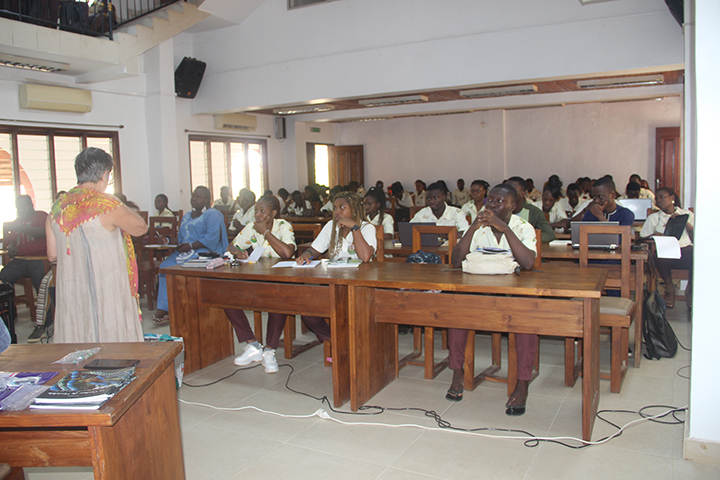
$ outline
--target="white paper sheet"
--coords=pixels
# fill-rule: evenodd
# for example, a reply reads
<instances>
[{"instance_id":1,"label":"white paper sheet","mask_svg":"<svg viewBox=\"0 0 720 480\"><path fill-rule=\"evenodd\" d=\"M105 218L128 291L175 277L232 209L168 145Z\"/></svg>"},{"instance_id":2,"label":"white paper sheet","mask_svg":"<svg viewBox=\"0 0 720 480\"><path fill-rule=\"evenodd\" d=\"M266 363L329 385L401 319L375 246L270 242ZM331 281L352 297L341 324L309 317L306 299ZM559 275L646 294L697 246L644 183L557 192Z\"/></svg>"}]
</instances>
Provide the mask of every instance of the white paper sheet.
<instances>
[{"instance_id":1,"label":"white paper sheet","mask_svg":"<svg viewBox=\"0 0 720 480\"><path fill-rule=\"evenodd\" d=\"M281 261L272 266L272 268L313 268L319 265L322 262L319 260L315 260L306 265L301 265L297 264L293 259L289 261Z\"/></svg>"},{"instance_id":2,"label":"white paper sheet","mask_svg":"<svg viewBox=\"0 0 720 480\"><path fill-rule=\"evenodd\" d=\"M677 259L681 259L681 252L678 239L672 236L653 236L655 243L658 258Z\"/></svg>"},{"instance_id":3,"label":"white paper sheet","mask_svg":"<svg viewBox=\"0 0 720 480\"><path fill-rule=\"evenodd\" d=\"M247 259L240 259L239 261L244 263L248 263L251 262L256 263L261 257L265 250L265 248L261 246L256 246L253 250L251 254L249 255Z\"/></svg>"}]
</instances>

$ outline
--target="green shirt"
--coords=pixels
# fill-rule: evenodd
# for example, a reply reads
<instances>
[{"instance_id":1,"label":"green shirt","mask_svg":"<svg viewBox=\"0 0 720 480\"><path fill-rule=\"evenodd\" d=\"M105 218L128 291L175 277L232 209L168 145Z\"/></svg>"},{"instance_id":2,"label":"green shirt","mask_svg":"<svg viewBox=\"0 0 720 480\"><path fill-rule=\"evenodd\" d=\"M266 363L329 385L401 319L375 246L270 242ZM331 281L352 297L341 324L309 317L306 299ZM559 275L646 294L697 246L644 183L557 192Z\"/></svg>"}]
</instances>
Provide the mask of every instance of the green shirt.
<instances>
[{"instance_id":1,"label":"green shirt","mask_svg":"<svg viewBox=\"0 0 720 480\"><path fill-rule=\"evenodd\" d=\"M545 217L541 209L533 205L526 202L522 210L517 214L522 218L531 224L535 228L541 230L542 243L547 243L556 239L553 229Z\"/></svg>"}]
</instances>

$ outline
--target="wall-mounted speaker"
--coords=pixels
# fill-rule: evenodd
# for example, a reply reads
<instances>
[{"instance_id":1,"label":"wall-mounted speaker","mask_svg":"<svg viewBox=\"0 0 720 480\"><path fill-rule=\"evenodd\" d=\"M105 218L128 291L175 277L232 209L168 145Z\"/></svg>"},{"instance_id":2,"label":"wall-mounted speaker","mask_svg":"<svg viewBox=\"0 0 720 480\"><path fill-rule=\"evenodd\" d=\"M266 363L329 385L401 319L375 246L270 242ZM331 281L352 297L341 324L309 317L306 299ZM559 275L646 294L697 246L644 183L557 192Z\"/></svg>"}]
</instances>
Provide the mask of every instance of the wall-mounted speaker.
<instances>
[{"instance_id":1,"label":"wall-mounted speaker","mask_svg":"<svg viewBox=\"0 0 720 480\"><path fill-rule=\"evenodd\" d=\"M175 89L177 96L184 98L188 98L192 99L196 96L206 68L206 63L190 57L184 57L175 72Z\"/></svg>"},{"instance_id":2,"label":"wall-mounted speaker","mask_svg":"<svg viewBox=\"0 0 720 480\"><path fill-rule=\"evenodd\" d=\"M275 117L275 135L276 139L286 139L286 121L285 117Z\"/></svg>"}]
</instances>

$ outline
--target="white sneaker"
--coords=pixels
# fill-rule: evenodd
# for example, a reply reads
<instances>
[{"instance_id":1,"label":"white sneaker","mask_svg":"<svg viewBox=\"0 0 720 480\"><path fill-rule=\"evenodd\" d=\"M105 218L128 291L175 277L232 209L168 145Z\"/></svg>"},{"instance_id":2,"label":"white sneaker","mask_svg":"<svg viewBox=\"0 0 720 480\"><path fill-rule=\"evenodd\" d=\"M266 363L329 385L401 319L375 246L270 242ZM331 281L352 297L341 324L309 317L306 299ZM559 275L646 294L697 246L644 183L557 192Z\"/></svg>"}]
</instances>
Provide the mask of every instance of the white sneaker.
<instances>
[{"instance_id":1,"label":"white sneaker","mask_svg":"<svg viewBox=\"0 0 720 480\"><path fill-rule=\"evenodd\" d=\"M243 354L239 356L234 359L234 364L239 366L243 366L251 364L251 363L260 362L263 358L262 350L248 343L244 349Z\"/></svg>"},{"instance_id":2,"label":"white sneaker","mask_svg":"<svg viewBox=\"0 0 720 480\"><path fill-rule=\"evenodd\" d=\"M279 371L278 363L275 356L275 349L266 349L262 355L262 364L264 368L266 373L275 373Z\"/></svg>"}]
</instances>

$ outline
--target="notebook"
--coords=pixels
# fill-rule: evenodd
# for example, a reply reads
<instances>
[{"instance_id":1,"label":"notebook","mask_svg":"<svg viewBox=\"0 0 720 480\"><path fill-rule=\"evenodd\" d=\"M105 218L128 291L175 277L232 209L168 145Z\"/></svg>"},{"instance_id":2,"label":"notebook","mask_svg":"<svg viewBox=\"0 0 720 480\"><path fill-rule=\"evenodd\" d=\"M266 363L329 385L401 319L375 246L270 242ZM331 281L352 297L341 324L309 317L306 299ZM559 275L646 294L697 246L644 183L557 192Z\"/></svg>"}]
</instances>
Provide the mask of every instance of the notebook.
<instances>
[{"instance_id":1,"label":"notebook","mask_svg":"<svg viewBox=\"0 0 720 480\"><path fill-rule=\"evenodd\" d=\"M413 225L418 226L435 226L435 224L430 222L417 222L413 223L407 222L398 222L399 240L403 246L412 246L413 242L413 233L412 229ZM439 246L440 244L438 234L421 234L421 246Z\"/></svg>"},{"instance_id":2,"label":"notebook","mask_svg":"<svg viewBox=\"0 0 720 480\"><path fill-rule=\"evenodd\" d=\"M589 249L595 249L614 250L619 248L619 236L616 234L590 234L588 237ZM573 248L579 248L580 228L581 225L597 225L601 222L576 221L578 222L571 222L571 240ZM603 225L619 225L619 222L602 222Z\"/></svg>"},{"instance_id":3,"label":"notebook","mask_svg":"<svg viewBox=\"0 0 720 480\"><path fill-rule=\"evenodd\" d=\"M664 235L668 236L672 236L679 240L684 232L686 227L687 222L689 218L689 214L685 214L681 215L677 215L676 217L669 218L664 231Z\"/></svg>"},{"instance_id":4,"label":"notebook","mask_svg":"<svg viewBox=\"0 0 720 480\"><path fill-rule=\"evenodd\" d=\"M632 211L634 215L636 221L643 221L647 219L647 210L653 207L652 200L647 198L639 199L631 199L625 198L623 199L617 199L616 202L622 206Z\"/></svg>"}]
</instances>

